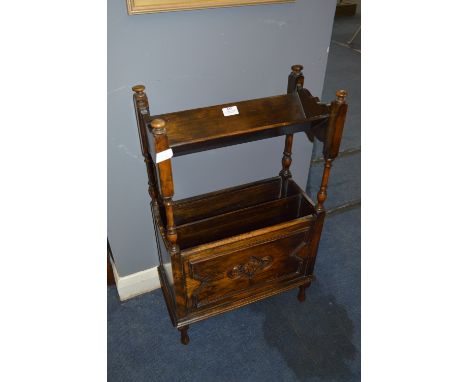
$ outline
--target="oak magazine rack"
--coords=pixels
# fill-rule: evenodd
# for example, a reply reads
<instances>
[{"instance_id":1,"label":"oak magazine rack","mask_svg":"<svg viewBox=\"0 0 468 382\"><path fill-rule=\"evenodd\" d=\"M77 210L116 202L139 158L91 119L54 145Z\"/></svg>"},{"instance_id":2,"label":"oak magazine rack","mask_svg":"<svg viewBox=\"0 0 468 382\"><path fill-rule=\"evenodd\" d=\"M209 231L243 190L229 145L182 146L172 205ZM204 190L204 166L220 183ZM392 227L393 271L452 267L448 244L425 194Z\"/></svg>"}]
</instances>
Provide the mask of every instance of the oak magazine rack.
<instances>
[{"instance_id":1,"label":"oak magazine rack","mask_svg":"<svg viewBox=\"0 0 468 382\"><path fill-rule=\"evenodd\" d=\"M146 166L152 215L158 247L159 266L158 271L162 290L172 323L181 333L181 343L189 344L188 329L190 324L297 287L299 301L305 301L305 290L314 279L313 272L325 216L324 203L327 197L327 186L332 162L338 155L347 110L346 93L343 89L336 93L336 99L329 104L325 104L303 87L304 79L302 65L294 65L288 79L287 94L152 116L143 84L134 86L132 90L142 152ZM171 161L172 157L284 135L285 141L281 170L278 176L243 185L175 201ZM291 171L293 134L304 131L311 141L316 138L323 143L324 169L316 203L293 181Z\"/></svg>"}]
</instances>

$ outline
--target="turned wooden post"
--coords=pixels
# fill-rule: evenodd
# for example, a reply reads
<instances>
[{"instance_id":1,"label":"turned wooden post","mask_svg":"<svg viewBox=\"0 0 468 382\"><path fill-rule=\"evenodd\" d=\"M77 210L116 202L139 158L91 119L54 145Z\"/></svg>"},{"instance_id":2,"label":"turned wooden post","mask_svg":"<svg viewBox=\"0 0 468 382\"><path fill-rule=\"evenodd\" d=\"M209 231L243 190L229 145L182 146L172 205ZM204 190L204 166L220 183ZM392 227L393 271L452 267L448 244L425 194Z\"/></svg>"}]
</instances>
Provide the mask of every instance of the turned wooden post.
<instances>
[{"instance_id":1,"label":"turned wooden post","mask_svg":"<svg viewBox=\"0 0 468 382\"><path fill-rule=\"evenodd\" d=\"M317 217L315 221L312 235L310 241L310 256L306 268L306 274L312 274L314 267L324 221L326 213L324 206L327 196L327 192L328 182L333 160L338 156L346 115L348 106L345 100L347 93L343 90L336 91L336 100L332 101L330 105L330 112L326 132L326 137L324 142L323 153L325 161L320 189L317 195L317 203L316 205ZM305 289L311 284L309 283L300 287L298 297L301 302L305 300Z\"/></svg>"},{"instance_id":2,"label":"turned wooden post","mask_svg":"<svg viewBox=\"0 0 468 382\"><path fill-rule=\"evenodd\" d=\"M288 186L288 182L292 175L289 169L292 162L292 152L293 134L287 134L285 140L285 145L283 153L282 164L282 169L279 174L282 178L281 187L281 197L285 197L287 194Z\"/></svg>"},{"instance_id":3,"label":"turned wooden post","mask_svg":"<svg viewBox=\"0 0 468 382\"><path fill-rule=\"evenodd\" d=\"M324 203L327 198L327 189L329 176L333 160L338 156L343 129L348 106L345 100L347 93L343 90L336 91L336 100L332 101L330 107L330 115L326 132L326 138L323 147L323 154L325 161L320 190L317 195L317 212L321 213L325 211L324 207Z\"/></svg>"},{"instance_id":4,"label":"turned wooden post","mask_svg":"<svg viewBox=\"0 0 468 382\"><path fill-rule=\"evenodd\" d=\"M133 97L138 129L139 133L141 150L145 161L148 179L148 192L153 202L157 202L159 195L158 185L156 181L156 177L154 165L150 152L147 132L147 128L146 128L150 115L148 98L145 92L145 86L141 85L131 87L134 92Z\"/></svg>"},{"instance_id":5,"label":"turned wooden post","mask_svg":"<svg viewBox=\"0 0 468 382\"><path fill-rule=\"evenodd\" d=\"M169 253L171 257L171 263L174 280L174 285L176 305L176 312L179 317L185 316L186 312L185 286L184 281L182 261L180 257L180 250L177 241L177 233L174 216L173 201L174 189L171 160L172 154L169 144L164 120L160 119L155 119L151 121L152 133L154 137L154 145L156 153L156 164L158 172L161 196L165 211L166 222L165 236L169 245ZM188 338L185 330L185 336Z\"/></svg>"},{"instance_id":6,"label":"turned wooden post","mask_svg":"<svg viewBox=\"0 0 468 382\"><path fill-rule=\"evenodd\" d=\"M292 176L290 168L292 161L292 154L293 134L286 134L282 162L282 169L279 174L282 178L281 187L281 197L286 197L288 189L288 184L289 180ZM303 67L302 65L293 65L291 68L291 72L288 78L287 94L295 92L303 87L304 81L304 77L302 73Z\"/></svg>"},{"instance_id":7,"label":"turned wooden post","mask_svg":"<svg viewBox=\"0 0 468 382\"><path fill-rule=\"evenodd\" d=\"M155 119L151 121L152 133L154 137L154 142L156 153L156 159L163 203L165 208L166 218L166 237L170 244L170 253L173 254L179 252L177 244L177 235L173 211L173 202L172 198L174 194L174 189L172 173L172 168L170 159L171 155L159 162L158 157L164 155L170 150L165 127L165 121L161 119Z\"/></svg>"}]
</instances>

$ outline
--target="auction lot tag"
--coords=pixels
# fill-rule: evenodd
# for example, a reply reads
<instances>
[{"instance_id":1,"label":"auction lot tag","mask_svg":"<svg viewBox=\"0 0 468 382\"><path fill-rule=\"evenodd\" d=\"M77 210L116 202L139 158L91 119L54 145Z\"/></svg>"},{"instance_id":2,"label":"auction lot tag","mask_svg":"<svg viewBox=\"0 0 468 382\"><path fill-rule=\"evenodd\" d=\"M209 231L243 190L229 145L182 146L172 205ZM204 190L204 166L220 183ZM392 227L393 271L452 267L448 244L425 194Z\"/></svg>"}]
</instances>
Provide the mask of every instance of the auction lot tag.
<instances>
[{"instance_id":1,"label":"auction lot tag","mask_svg":"<svg viewBox=\"0 0 468 382\"><path fill-rule=\"evenodd\" d=\"M231 106L222 109L224 116L230 116L239 114L239 112L237 108L237 106Z\"/></svg>"},{"instance_id":2,"label":"auction lot tag","mask_svg":"<svg viewBox=\"0 0 468 382\"><path fill-rule=\"evenodd\" d=\"M156 163L159 163L164 161L173 157L173 152L171 148L168 149L163 151L159 153L156 153Z\"/></svg>"}]
</instances>

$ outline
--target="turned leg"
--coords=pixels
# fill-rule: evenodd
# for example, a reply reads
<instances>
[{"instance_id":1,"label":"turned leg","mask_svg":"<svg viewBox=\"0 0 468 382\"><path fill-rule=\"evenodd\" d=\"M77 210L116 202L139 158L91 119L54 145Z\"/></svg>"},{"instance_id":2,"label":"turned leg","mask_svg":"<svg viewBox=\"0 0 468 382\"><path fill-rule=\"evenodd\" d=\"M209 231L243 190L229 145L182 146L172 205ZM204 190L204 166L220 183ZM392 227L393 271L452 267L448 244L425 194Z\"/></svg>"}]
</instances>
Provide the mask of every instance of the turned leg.
<instances>
[{"instance_id":1,"label":"turned leg","mask_svg":"<svg viewBox=\"0 0 468 382\"><path fill-rule=\"evenodd\" d=\"M189 343L189 337L187 331L188 333L189 326L187 325L177 329L181 332L181 343L185 345L188 345Z\"/></svg>"},{"instance_id":2,"label":"turned leg","mask_svg":"<svg viewBox=\"0 0 468 382\"><path fill-rule=\"evenodd\" d=\"M305 292L306 288L308 288L311 284L310 282L300 286L299 288L299 292L297 297L300 302L304 302L306 297Z\"/></svg>"}]
</instances>

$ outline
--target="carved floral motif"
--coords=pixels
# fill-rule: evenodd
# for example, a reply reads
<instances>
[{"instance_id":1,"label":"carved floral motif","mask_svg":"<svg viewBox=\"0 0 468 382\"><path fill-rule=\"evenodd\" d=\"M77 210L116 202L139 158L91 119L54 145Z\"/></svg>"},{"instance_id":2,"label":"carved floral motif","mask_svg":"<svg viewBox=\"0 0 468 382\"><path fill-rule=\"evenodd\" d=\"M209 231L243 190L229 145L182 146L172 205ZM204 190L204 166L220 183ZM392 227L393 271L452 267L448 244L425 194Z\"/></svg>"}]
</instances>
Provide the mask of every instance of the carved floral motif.
<instances>
[{"instance_id":1,"label":"carved floral motif","mask_svg":"<svg viewBox=\"0 0 468 382\"><path fill-rule=\"evenodd\" d=\"M239 264L235 266L227 272L227 276L232 279L235 279L240 277L244 277L250 279L260 270L268 268L271 264L273 259L271 256L266 256L262 258L259 258L255 256L251 256L247 262L243 264Z\"/></svg>"}]
</instances>

